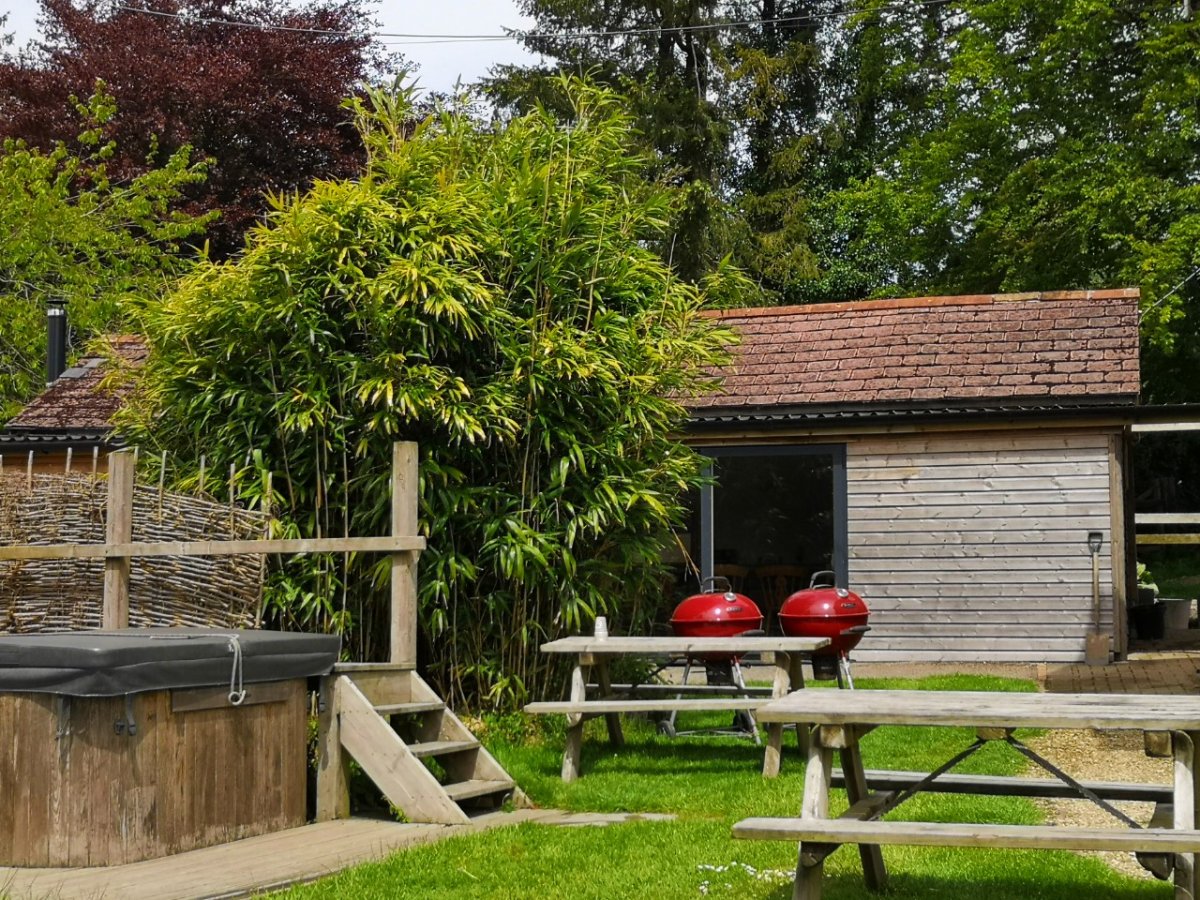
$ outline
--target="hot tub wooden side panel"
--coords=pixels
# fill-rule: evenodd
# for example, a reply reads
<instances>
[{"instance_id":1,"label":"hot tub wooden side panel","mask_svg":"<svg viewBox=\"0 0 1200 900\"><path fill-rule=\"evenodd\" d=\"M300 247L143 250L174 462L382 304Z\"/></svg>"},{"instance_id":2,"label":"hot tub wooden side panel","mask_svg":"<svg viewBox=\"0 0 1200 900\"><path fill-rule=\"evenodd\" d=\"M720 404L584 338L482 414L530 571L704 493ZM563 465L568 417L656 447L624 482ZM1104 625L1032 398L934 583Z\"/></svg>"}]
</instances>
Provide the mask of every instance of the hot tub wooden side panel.
<instances>
[{"instance_id":1,"label":"hot tub wooden side panel","mask_svg":"<svg viewBox=\"0 0 1200 900\"><path fill-rule=\"evenodd\" d=\"M125 698L64 698L40 694L0 694L0 733L8 736L0 750L0 865L68 867L121 864L215 844L303 824L305 812L306 721L307 707L304 681L287 682L280 701L173 713L170 691L137 695L132 702L137 734L119 734L114 726L126 716Z\"/></svg>"}]
</instances>

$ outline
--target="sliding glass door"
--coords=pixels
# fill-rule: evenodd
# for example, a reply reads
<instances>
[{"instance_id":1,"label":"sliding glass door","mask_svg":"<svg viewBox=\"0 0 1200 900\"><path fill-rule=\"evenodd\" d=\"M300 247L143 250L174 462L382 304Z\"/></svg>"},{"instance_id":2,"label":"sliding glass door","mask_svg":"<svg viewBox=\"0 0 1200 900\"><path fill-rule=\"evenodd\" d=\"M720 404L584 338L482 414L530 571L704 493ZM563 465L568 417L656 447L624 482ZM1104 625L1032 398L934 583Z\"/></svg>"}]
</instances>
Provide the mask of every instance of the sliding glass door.
<instances>
[{"instance_id":1,"label":"sliding glass door","mask_svg":"<svg viewBox=\"0 0 1200 900\"><path fill-rule=\"evenodd\" d=\"M680 538L691 559L692 578L727 577L734 589L753 598L768 616L768 626L773 625L774 613L791 592L807 586L814 571L835 571L839 585L847 582L845 449L840 445L774 447L700 448L711 460L713 484L702 489L693 501L692 525Z\"/></svg>"}]
</instances>

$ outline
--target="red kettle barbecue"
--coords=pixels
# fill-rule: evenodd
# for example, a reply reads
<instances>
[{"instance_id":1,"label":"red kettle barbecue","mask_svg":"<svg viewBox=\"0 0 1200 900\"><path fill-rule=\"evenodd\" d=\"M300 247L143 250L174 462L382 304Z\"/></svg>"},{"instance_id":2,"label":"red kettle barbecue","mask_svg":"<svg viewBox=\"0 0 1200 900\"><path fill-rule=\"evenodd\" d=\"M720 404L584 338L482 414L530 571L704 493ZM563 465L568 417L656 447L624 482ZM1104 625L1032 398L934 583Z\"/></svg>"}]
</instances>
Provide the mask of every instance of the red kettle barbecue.
<instances>
[{"instance_id":1,"label":"red kettle barbecue","mask_svg":"<svg viewBox=\"0 0 1200 900\"><path fill-rule=\"evenodd\" d=\"M763 616L758 606L747 596L734 592L727 577L717 576L702 580L700 593L686 597L675 609L669 622L678 637L710 638L730 637L756 631L761 634ZM739 655L727 653L699 653L687 657L682 682L686 686L694 662L703 662L707 684L712 685L728 685L745 693L746 687L741 671ZM757 725L751 711L739 711L734 718L735 733L752 735L756 745L760 743ZM667 719L659 724L660 733L675 736L676 712L672 711Z\"/></svg>"},{"instance_id":2,"label":"red kettle barbecue","mask_svg":"<svg viewBox=\"0 0 1200 900\"><path fill-rule=\"evenodd\" d=\"M763 616L758 606L747 596L733 592L729 580L718 575L701 582L701 593L686 597L675 609L670 620L674 633L681 637L730 637L762 628ZM729 654L704 654L696 658L716 660L729 660ZM717 590L718 583L723 583L724 590Z\"/></svg>"},{"instance_id":3,"label":"red kettle barbecue","mask_svg":"<svg viewBox=\"0 0 1200 900\"><path fill-rule=\"evenodd\" d=\"M867 623L869 610L862 598L853 592L836 586L835 575L831 570L813 573L809 588L795 592L784 601L778 614L783 632L790 636L825 637L830 639L830 646L814 652L812 659L815 677L844 679L853 687L848 664L848 652L854 648L869 629Z\"/></svg>"}]
</instances>

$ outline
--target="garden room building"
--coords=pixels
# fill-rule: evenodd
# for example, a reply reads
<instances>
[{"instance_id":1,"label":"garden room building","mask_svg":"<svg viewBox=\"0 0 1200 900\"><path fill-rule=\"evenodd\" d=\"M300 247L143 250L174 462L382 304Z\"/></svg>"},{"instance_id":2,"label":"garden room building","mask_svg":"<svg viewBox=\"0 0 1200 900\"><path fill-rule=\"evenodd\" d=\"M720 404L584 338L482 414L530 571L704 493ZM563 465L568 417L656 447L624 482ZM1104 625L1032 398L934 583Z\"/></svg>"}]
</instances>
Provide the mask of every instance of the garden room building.
<instances>
[{"instance_id":1,"label":"garden room building","mask_svg":"<svg viewBox=\"0 0 1200 900\"><path fill-rule=\"evenodd\" d=\"M689 442L711 458L715 484L695 497L692 522L680 542L701 576L722 575L764 607L769 627L782 600L819 570L829 570L869 602L871 628L854 655L863 661L1074 661L1083 660L1090 633L1107 634L1117 656L1126 651L1126 597L1132 589L1133 523L1128 474L1129 432L1139 395L1138 291L1114 290L901 299L723 311L714 315L741 336L718 393L690 400ZM677 591L696 585L694 576L680 578Z\"/></svg>"}]
</instances>

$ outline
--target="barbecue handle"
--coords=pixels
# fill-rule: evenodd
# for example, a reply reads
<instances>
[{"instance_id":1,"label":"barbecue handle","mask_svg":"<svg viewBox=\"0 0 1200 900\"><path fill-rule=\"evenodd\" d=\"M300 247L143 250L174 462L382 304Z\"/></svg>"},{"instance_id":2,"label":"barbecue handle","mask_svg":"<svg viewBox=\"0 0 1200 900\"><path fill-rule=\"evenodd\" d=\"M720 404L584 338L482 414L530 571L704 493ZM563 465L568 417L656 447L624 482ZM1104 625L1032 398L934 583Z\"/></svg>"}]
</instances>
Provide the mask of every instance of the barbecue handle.
<instances>
[{"instance_id":1,"label":"barbecue handle","mask_svg":"<svg viewBox=\"0 0 1200 900\"><path fill-rule=\"evenodd\" d=\"M717 592L719 589L717 583L722 582L724 586L722 592L732 592L732 584L729 578L725 576L711 576L700 581L700 592L705 593L710 592L705 590L706 585L711 586L711 592Z\"/></svg>"},{"instance_id":2,"label":"barbecue handle","mask_svg":"<svg viewBox=\"0 0 1200 900\"><path fill-rule=\"evenodd\" d=\"M836 573L831 570L821 570L813 573L810 580L809 589L816 588L819 579L823 576L828 576L828 584L824 586L836 587ZM822 582L824 585L824 578Z\"/></svg>"}]
</instances>

